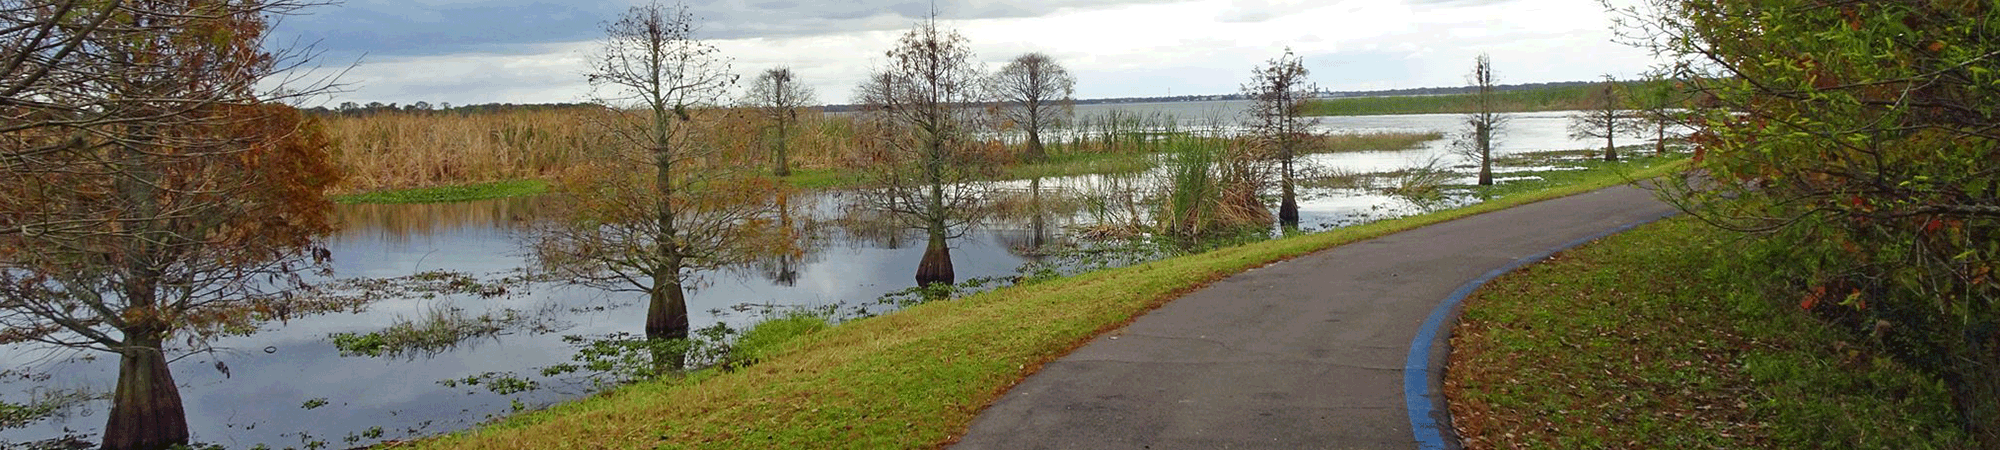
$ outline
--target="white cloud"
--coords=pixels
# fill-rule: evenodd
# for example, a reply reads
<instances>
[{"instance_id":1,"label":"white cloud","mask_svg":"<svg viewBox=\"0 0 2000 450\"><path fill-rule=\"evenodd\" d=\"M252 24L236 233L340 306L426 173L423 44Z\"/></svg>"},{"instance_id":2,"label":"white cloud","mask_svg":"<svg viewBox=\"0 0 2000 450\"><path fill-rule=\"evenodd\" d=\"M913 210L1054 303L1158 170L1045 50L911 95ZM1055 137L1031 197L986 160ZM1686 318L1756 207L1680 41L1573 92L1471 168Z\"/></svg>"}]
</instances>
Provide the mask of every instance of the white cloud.
<instances>
[{"instance_id":1,"label":"white cloud","mask_svg":"<svg viewBox=\"0 0 2000 450\"><path fill-rule=\"evenodd\" d=\"M1338 91L1460 85L1474 55L1489 52L1504 83L1590 80L1606 72L1629 78L1652 62L1644 52L1610 42L1609 19L1593 0L1550 0L1410 2L1348 0L1339 2L1194 0L1175 3L1064 7L1044 16L951 21L948 25L964 33L991 68L1020 53L1039 50L1054 57L1078 76L1078 95L1085 98L1232 93L1253 66L1279 55L1288 46L1304 57L1318 85ZM359 88L337 100L397 102L512 103L576 101L584 94L582 51L591 47L589 41L522 47L504 54L463 54L403 57L367 62L346 77ZM817 89L821 102L843 103L902 30L869 30L713 41L746 77L778 64L790 66ZM881 14L868 22L893 21L897 16Z\"/></svg>"}]
</instances>

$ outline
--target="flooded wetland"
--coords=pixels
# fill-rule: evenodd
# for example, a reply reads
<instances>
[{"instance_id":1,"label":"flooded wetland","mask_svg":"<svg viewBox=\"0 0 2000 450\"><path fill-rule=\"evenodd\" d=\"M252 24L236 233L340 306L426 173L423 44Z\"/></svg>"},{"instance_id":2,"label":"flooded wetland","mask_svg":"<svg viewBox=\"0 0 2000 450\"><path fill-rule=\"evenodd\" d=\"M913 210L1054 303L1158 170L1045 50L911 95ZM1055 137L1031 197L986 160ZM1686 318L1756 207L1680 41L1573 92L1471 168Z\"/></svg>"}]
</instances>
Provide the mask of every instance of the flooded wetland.
<instances>
[{"instance_id":1,"label":"flooded wetland","mask_svg":"<svg viewBox=\"0 0 2000 450\"><path fill-rule=\"evenodd\" d=\"M619 345L640 331L646 309L645 295L581 287L537 274L529 230L546 216L551 197L529 197L456 203L338 206L340 231L330 239L333 279L394 279L396 293L351 312L309 316L216 342L215 351L193 354L172 362L196 442L239 448L349 448L464 429L498 417L588 395L621 382ZM687 294L694 333L725 341L762 320L809 313L835 321L885 313L926 298L911 275L924 255L924 235L857 204L855 191L823 190L793 195L784 220L802 231L797 251L697 275ZM1190 250L1120 225L1152 222L1149 200L1166 177L1164 166L1137 173L1084 175L989 183L986 216L949 241L960 291L996 288L1034 277L1058 276L1163 257ZM1446 136L1408 149L1315 154L1305 157L1307 170L1299 202L1301 232L1312 232L1480 202L1482 191L1469 187L1471 170ZM5 443L87 441L99 431L117 371L117 358L12 345L0 349L8 377L0 382L0 398L16 404L68 397L49 417L5 428ZM1501 182L1535 179L1524 172L1562 170L1590 156L1571 151L1593 146L1567 137L1563 113L1517 113L1495 150ZM1319 130L1335 133L1453 133L1463 126L1458 115L1323 117ZM1238 102L1118 105L1123 110L1190 118L1241 107ZM1417 182L1434 187L1418 196L1401 189ZM1111 107L1085 105L1078 115L1101 114Z\"/></svg>"}]
</instances>

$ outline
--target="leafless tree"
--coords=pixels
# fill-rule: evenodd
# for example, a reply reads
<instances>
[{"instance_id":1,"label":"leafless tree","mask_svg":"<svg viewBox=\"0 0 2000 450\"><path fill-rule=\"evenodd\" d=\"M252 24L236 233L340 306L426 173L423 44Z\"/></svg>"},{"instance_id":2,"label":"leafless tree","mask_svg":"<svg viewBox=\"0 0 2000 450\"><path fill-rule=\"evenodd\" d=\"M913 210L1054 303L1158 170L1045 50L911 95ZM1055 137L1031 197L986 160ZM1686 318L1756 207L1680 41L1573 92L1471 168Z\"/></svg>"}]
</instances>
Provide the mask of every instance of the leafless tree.
<instances>
[{"instance_id":1,"label":"leafless tree","mask_svg":"<svg viewBox=\"0 0 2000 450\"><path fill-rule=\"evenodd\" d=\"M301 62L295 53L265 51L266 21L312 4L288 1L26 1L0 0L0 117L0 242L0 344L34 343L119 354L119 375L101 445L107 449L152 449L187 443L189 434L182 403L168 363L178 357L209 350L213 338L254 329L265 320L341 308L316 296L302 295L298 272L325 267L327 253L315 241L332 230L325 191L339 176L326 154L330 142L311 120L280 101L325 92L328 84L296 85L268 92L256 86Z\"/></svg>"},{"instance_id":2,"label":"leafless tree","mask_svg":"<svg viewBox=\"0 0 2000 450\"><path fill-rule=\"evenodd\" d=\"M904 34L886 54L888 61L857 88L855 102L864 105L861 120L872 146L858 162L880 186L869 193L871 207L893 213L909 227L925 230L928 245L915 275L919 284L951 283L955 278L947 242L975 219L982 186L977 182L982 169L991 167L971 133L984 125L978 109L987 99L982 91L983 71L964 37L954 31L939 28L935 17Z\"/></svg>"},{"instance_id":3,"label":"leafless tree","mask_svg":"<svg viewBox=\"0 0 2000 450\"><path fill-rule=\"evenodd\" d=\"M695 38L697 19L685 4L663 5L657 2L636 6L605 26L607 37L591 61L590 81L596 102L606 106L606 126L628 144L615 151L618 156L563 182L562 193L571 199L564 219L539 231L534 254L543 269L592 287L645 293L649 300L644 332L649 339L687 338L690 328L685 289L697 272L755 260L761 246L774 242L766 232L773 213L769 195L780 186L736 164L749 150L723 147L702 138L700 122L736 80L714 46ZM681 367L680 353L662 353L656 363L666 370Z\"/></svg>"},{"instance_id":4,"label":"leafless tree","mask_svg":"<svg viewBox=\"0 0 2000 450\"><path fill-rule=\"evenodd\" d=\"M1609 75L1605 75L1602 87L1592 98L1593 108L1571 115L1568 129L1571 139L1603 139L1606 143L1603 155L1604 161L1618 161L1614 139L1620 135L1631 134L1639 129L1639 124L1634 117L1621 108L1622 104L1619 94L1619 85L1615 79Z\"/></svg>"},{"instance_id":5,"label":"leafless tree","mask_svg":"<svg viewBox=\"0 0 2000 450\"><path fill-rule=\"evenodd\" d=\"M1021 159L1028 162L1039 162L1047 156L1041 137L1044 130L1061 122L1073 113L1075 78L1061 65L1047 55L1040 53L1028 53L1017 57L994 74L991 85L997 101L1002 102L1001 116L1027 134L1026 147Z\"/></svg>"},{"instance_id":6,"label":"leafless tree","mask_svg":"<svg viewBox=\"0 0 2000 450\"><path fill-rule=\"evenodd\" d=\"M1635 133L1647 135L1649 130L1653 137L1656 155L1664 155L1667 151L1667 144L1670 139L1669 129L1692 125L1685 109L1693 104L1693 95L1677 81L1662 73L1655 72L1647 75L1637 86L1636 92L1628 91L1634 107Z\"/></svg>"},{"instance_id":7,"label":"leafless tree","mask_svg":"<svg viewBox=\"0 0 2000 450\"><path fill-rule=\"evenodd\" d=\"M1484 186L1493 185L1492 164L1492 150L1499 134L1508 120L1508 116L1498 111L1498 101L1495 89L1494 76L1489 56L1482 53L1475 58L1475 67L1469 76L1472 92L1473 112L1466 114L1463 119L1469 128L1454 143L1456 152L1479 164L1478 185Z\"/></svg>"},{"instance_id":8,"label":"leafless tree","mask_svg":"<svg viewBox=\"0 0 2000 450\"><path fill-rule=\"evenodd\" d=\"M815 103L815 94L811 86L797 81L795 74L789 67L779 67L766 70L753 81L746 95L746 103L762 110L766 119L774 126L775 140L773 174L781 177L790 175L788 143L792 127L796 125L799 110Z\"/></svg>"},{"instance_id":9,"label":"leafless tree","mask_svg":"<svg viewBox=\"0 0 2000 450\"><path fill-rule=\"evenodd\" d=\"M1304 109L1315 90L1307 78L1311 72L1303 66L1302 59L1287 48L1284 55L1254 70L1252 82L1242 86L1243 93L1251 99L1248 129L1265 156L1278 162L1281 194L1279 217L1282 226L1293 228L1298 226L1299 218L1295 181L1299 158L1308 152L1307 146L1316 141L1316 135L1312 130L1318 120L1304 116Z\"/></svg>"}]
</instances>

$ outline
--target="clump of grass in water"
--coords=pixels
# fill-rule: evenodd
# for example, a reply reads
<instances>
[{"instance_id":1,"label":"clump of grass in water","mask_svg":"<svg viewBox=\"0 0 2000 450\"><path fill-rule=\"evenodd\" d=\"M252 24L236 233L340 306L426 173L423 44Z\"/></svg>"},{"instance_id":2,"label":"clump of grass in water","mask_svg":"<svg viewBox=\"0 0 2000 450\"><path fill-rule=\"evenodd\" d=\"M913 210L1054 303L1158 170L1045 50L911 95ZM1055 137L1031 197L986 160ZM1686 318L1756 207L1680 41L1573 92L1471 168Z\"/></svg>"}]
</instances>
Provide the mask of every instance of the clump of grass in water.
<instances>
[{"instance_id":1,"label":"clump of grass in water","mask_svg":"<svg viewBox=\"0 0 2000 450\"><path fill-rule=\"evenodd\" d=\"M548 389L552 386L583 386L596 390L666 377L676 377L683 381L695 381L723 371L738 370L784 353L803 338L830 329L835 322L831 310L802 309L784 311L741 330L722 323L694 330L685 339L650 339L628 333L615 333L599 336L563 335L564 342L577 348L570 362L537 368L534 375L523 375L512 372L487 372L437 381L448 389L464 387L504 395ZM686 369L664 369L657 359L662 355L680 355Z\"/></svg>"},{"instance_id":2,"label":"clump of grass in water","mask_svg":"<svg viewBox=\"0 0 2000 450\"><path fill-rule=\"evenodd\" d=\"M1322 189L1359 189L1366 188L1371 185L1370 180L1375 175L1358 173L1336 168L1313 170L1300 180L1299 187Z\"/></svg>"},{"instance_id":3,"label":"clump of grass in water","mask_svg":"<svg viewBox=\"0 0 2000 450\"><path fill-rule=\"evenodd\" d=\"M333 333L328 335L343 356L395 357L423 355L433 356L454 348L471 339L496 336L505 330L526 320L525 316L514 310L470 316L461 308L441 304L432 307L425 316L417 320L399 318L388 327L380 331L365 333Z\"/></svg>"},{"instance_id":4,"label":"clump of grass in water","mask_svg":"<svg viewBox=\"0 0 2000 450\"><path fill-rule=\"evenodd\" d=\"M1220 224L1217 200L1222 196L1222 186L1216 176L1217 157L1221 150L1205 141L1182 141L1173 146L1166 160L1168 181L1159 209L1160 227L1166 233L1184 236L1199 236Z\"/></svg>"},{"instance_id":5,"label":"clump of grass in water","mask_svg":"<svg viewBox=\"0 0 2000 450\"><path fill-rule=\"evenodd\" d=\"M1046 160L1011 166L1006 169L1006 178L1021 179L1089 174L1119 174L1144 172L1153 168L1156 162L1150 155L1159 153L1174 142L1194 138L1191 134L1181 131L1177 117L1158 113L1144 114L1121 110L1113 110L1103 114L1083 117L1065 125L1048 139Z\"/></svg>"},{"instance_id":6,"label":"clump of grass in water","mask_svg":"<svg viewBox=\"0 0 2000 450\"><path fill-rule=\"evenodd\" d=\"M1127 175L1098 177L1089 182L1094 185L1084 191L1102 193L1097 195L1089 195L1082 198L1082 209L1092 217L1091 224L1071 229L1072 234L1088 239L1098 240L1138 236L1147 230L1142 221L1144 216L1140 205L1142 201L1139 186L1144 178L1138 176Z\"/></svg>"},{"instance_id":7,"label":"clump of grass in water","mask_svg":"<svg viewBox=\"0 0 2000 450\"><path fill-rule=\"evenodd\" d=\"M1389 173L1391 185L1383 190L1389 194L1417 201L1434 201L1444 197L1447 184L1458 175L1444 167L1441 157L1433 156L1422 164L1395 172Z\"/></svg>"},{"instance_id":8,"label":"clump of grass in water","mask_svg":"<svg viewBox=\"0 0 2000 450\"><path fill-rule=\"evenodd\" d=\"M67 410L92 402L109 399L109 392L95 392L84 389L67 389L57 388L47 389L37 388L29 391L30 398L24 403L19 404L0 401L0 430L24 427L32 423L48 418L68 415Z\"/></svg>"},{"instance_id":9,"label":"clump of grass in water","mask_svg":"<svg viewBox=\"0 0 2000 450\"><path fill-rule=\"evenodd\" d=\"M1308 151L1315 153L1327 153L1373 151L1392 151L1414 149L1427 142L1443 139L1444 134L1440 132L1408 133L1387 132L1365 132L1327 135L1320 138L1319 145L1310 147Z\"/></svg>"}]
</instances>

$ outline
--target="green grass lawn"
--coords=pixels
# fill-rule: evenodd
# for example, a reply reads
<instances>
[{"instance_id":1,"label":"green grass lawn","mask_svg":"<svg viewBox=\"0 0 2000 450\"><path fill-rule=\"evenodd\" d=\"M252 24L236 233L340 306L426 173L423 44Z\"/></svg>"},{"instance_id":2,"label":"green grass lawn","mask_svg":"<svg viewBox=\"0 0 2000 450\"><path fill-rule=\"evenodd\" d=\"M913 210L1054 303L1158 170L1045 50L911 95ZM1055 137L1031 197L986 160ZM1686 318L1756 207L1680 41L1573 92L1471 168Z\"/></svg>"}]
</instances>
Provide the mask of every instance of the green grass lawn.
<instances>
[{"instance_id":1,"label":"green grass lawn","mask_svg":"<svg viewBox=\"0 0 2000 450\"><path fill-rule=\"evenodd\" d=\"M1606 162L1596 157L1602 153L1599 149L1578 151L1558 151L1517 154L1495 160L1495 166L1546 166L1551 168L1501 173L1496 173L1495 177L1500 179L1523 178L1503 181L1491 186L1447 186L1467 190L1473 194L1485 198L1493 198L1546 189L1550 187L1572 184L1598 176L1604 170L1640 170L1668 164L1676 164L1689 158L1691 154L1671 152L1664 155L1656 155L1651 152L1625 152L1619 162Z\"/></svg>"},{"instance_id":2,"label":"green grass lawn","mask_svg":"<svg viewBox=\"0 0 2000 450\"><path fill-rule=\"evenodd\" d=\"M866 181L858 174L836 169L794 169L791 175L783 178L786 183L801 189L823 189L853 186Z\"/></svg>"},{"instance_id":3,"label":"green grass lawn","mask_svg":"<svg viewBox=\"0 0 2000 450\"><path fill-rule=\"evenodd\" d=\"M1454 336L1446 389L1455 423L1469 448L1659 448L1663 449L1818 448L1909 449L1970 447L1957 426L1942 385L1834 331L1798 310L1797 302L1746 280L1749 268L1737 261L1755 238L1718 231L1686 216L1638 228L1567 252L1492 281L1470 298Z\"/></svg>"},{"instance_id":4,"label":"green grass lawn","mask_svg":"<svg viewBox=\"0 0 2000 450\"><path fill-rule=\"evenodd\" d=\"M956 300L929 303L811 333L764 350L761 363L732 371L703 371L687 377L645 382L535 412L518 415L475 430L403 445L427 448L931 448L954 439L983 407L1039 366L1169 300L1234 273L1338 245L1536 201L1580 193L1670 171L1670 165L1635 174L1608 173L1574 184L1508 197L1460 209L1263 242L996 290Z\"/></svg>"},{"instance_id":5,"label":"green grass lawn","mask_svg":"<svg viewBox=\"0 0 2000 450\"><path fill-rule=\"evenodd\" d=\"M496 182L383 191L346 195L338 195L331 198L338 203L396 204L411 203L432 203L455 202L539 195L549 192L550 186L546 181L522 179Z\"/></svg>"}]
</instances>

